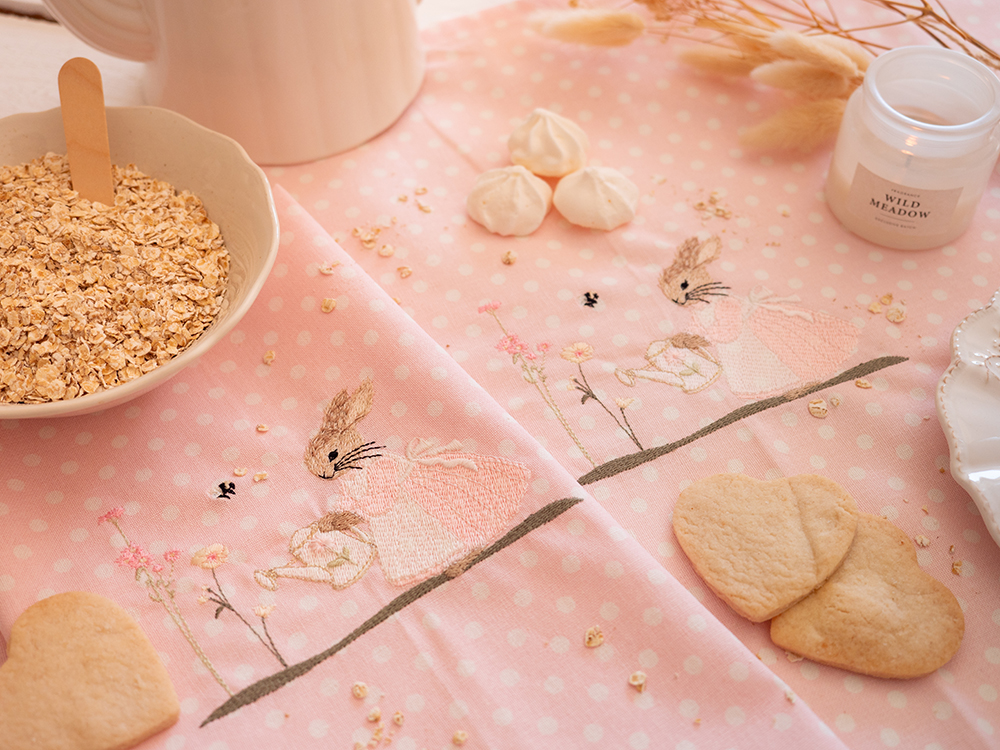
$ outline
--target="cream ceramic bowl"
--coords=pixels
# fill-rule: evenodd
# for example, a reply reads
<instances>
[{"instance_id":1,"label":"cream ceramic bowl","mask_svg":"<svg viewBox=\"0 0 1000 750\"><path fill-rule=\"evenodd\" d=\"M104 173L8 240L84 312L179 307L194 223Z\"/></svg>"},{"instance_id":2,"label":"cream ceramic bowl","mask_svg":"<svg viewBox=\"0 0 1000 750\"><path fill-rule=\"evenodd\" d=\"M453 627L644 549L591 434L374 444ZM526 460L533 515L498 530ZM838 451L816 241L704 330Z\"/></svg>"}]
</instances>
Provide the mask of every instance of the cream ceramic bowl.
<instances>
[{"instance_id":1,"label":"cream ceramic bowl","mask_svg":"<svg viewBox=\"0 0 1000 750\"><path fill-rule=\"evenodd\" d=\"M112 162L121 165L132 163L144 173L172 184L178 190L186 189L201 198L211 219L218 223L230 254L230 274L222 309L211 326L196 341L176 357L136 379L106 390L67 400L37 404L0 404L0 420L74 416L94 412L124 403L160 385L194 362L230 332L251 306L264 283L276 257L278 245L278 224L270 187L264 174L236 141L205 128L169 110L151 107L125 107L106 110ZM43 112L20 114L0 119L0 165L19 165L48 152L66 153L60 109Z\"/></svg>"}]
</instances>

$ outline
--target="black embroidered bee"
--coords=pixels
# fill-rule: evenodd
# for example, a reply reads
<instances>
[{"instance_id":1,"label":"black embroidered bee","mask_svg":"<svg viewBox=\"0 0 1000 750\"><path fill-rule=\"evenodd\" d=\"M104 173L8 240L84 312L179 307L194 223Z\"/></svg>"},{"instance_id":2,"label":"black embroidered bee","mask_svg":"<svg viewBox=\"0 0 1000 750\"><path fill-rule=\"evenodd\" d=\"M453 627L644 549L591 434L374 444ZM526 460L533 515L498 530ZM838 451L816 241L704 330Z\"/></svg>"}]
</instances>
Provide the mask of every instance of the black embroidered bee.
<instances>
[{"instance_id":1,"label":"black embroidered bee","mask_svg":"<svg viewBox=\"0 0 1000 750\"><path fill-rule=\"evenodd\" d=\"M590 308L593 308L597 306L599 295L595 292L584 292L584 298L583 305Z\"/></svg>"},{"instance_id":2,"label":"black embroidered bee","mask_svg":"<svg viewBox=\"0 0 1000 750\"><path fill-rule=\"evenodd\" d=\"M229 482L222 482L218 484L219 494L217 495L217 499L229 499L235 496L236 492L235 483L231 481Z\"/></svg>"}]
</instances>

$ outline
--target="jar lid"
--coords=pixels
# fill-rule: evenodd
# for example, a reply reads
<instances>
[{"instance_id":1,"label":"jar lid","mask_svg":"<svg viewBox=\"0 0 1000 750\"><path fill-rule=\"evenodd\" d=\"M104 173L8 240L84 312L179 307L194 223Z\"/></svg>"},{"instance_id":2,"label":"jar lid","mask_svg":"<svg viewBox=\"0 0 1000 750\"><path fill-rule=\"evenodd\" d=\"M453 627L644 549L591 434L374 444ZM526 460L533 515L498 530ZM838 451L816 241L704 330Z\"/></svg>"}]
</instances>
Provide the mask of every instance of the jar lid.
<instances>
[{"instance_id":1,"label":"jar lid","mask_svg":"<svg viewBox=\"0 0 1000 750\"><path fill-rule=\"evenodd\" d=\"M892 147L924 156L953 156L973 151L987 143L1000 121L1000 80L994 72L980 62L961 52L945 48L928 46L910 46L893 49L879 56L866 71L863 86L864 106L863 113L864 122L877 137Z\"/></svg>"}]
</instances>

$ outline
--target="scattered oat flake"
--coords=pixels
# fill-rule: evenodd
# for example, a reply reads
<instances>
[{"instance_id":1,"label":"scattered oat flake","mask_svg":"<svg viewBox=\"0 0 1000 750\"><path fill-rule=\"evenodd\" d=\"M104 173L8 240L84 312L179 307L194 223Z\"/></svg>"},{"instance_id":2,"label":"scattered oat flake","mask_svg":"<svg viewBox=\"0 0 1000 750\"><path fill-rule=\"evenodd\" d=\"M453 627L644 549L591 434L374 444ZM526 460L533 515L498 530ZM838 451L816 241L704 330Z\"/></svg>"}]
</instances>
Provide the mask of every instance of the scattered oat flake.
<instances>
[{"instance_id":1,"label":"scattered oat flake","mask_svg":"<svg viewBox=\"0 0 1000 750\"><path fill-rule=\"evenodd\" d=\"M430 213L434 210L430 206L418 200L416 202L419 210L425 213Z\"/></svg>"},{"instance_id":2,"label":"scattered oat flake","mask_svg":"<svg viewBox=\"0 0 1000 750\"><path fill-rule=\"evenodd\" d=\"M808 402L808 412L814 417L822 419L828 415L828 409L824 399L813 399Z\"/></svg>"},{"instance_id":3,"label":"scattered oat flake","mask_svg":"<svg viewBox=\"0 0 1000 750\"><path fill-rule=\"evenodd\" d=\"M393 715L392 719L394 723L398 726L402 726L404 722L404 714L400 711L396 711Z\"/></svg>"},{"instance_id":4,"label":"scattered oat flake","mask_svg":"<svg viewBox=\"0 0 1000 750\"><path fill-rule=\"evenodd\" d=\"M378 722L381 718L381 709L376 706L368 713L367 720L371 722Z\"/></svg>"},{"instance_id":5,"label":"scattered oat flake","mask_svg":"<svg viewBox=\"0 0 1000 750\"><path fill-rule=\"evenodd\" d=\"M879 301L884 305L888 305L892 303L893 299L893 295L891 293L887 293L882 296Z\"/></svg>"},{"instance_id":6,"label":"scattered oat flake","mask_svg":"<svg viewBox=\"0 0 1000 750\"><path fill-rule=\"evenodd\" d=\"M268 432L269 428L269 426L265 424L261 423L256 426L256 431L259 433L264 433Z\"/></svg>"},{"instance_id":7,"label":"scattered oat flake","mask_svg":"<svg viewBox=\"0 0 1000 750\"><path fill-rule=\"evenodd\" d=\"M644 692L646 688L647 676L643 671L636 671L629 676L628 683L640 693Z\"/></svg>"},{"instance_id":8,"label":"scattered oat flake","mask_svg":"<svg viewBox=\"0 0 1000 750\"><path fill-rule=\"evenodd\" d=\"M585 636L585 645L589 648L595 648L603 644L604 640L604 636L600 626L595 625L587 629Z\"/></svg>"},{"instance_id":9,"label":"scattered oat flake","mask_svg":"<svg viewBox=\"0 0 1000 750\"><path fill-rule=\"evenodd\" d=\"M868 306L868 311L873 314L878 314L882 312L882 305L878 301L874 301Z\"/></svg>"},{"instance_id":10,"label":"scattered oat flake","mask_svg":"<svg viewBox=\"0 0 1000 750\"><path fill-rule=\"evenodd\" d=\"M407 266L402 266L397 268L397 272L401 278L406 278L412 275L412 269Z\"/></svg>"},{"instance_id":11,"label":"scattered oat flake","mask_svg":"<svg viewBox=\"0 0 1000 750\"><path fill-rule=\"evenodd\" d=\"M950 545L949 549L949 553L952 554L954 554L956 550L955 547L955 545Z\"/></svg>"},{"instance_id":12,"label":"scattered oat flake","mask_svg":"<svg viewBox=\"0 0 1000 750\"><path fill-rule=\"evenodd\" d=\"M378 255L381 257L390 257L395 254L395 250L394 246L387 244L383 244L378 251Z\"/></svg>"},{"instance_id":13,"label":"scattered oat flake","mask_svg":"<svg viewBox=\"0 0 1000 750\"><path fill-rule=\"evenodd\" d=\"M872 384L868 380L863 378L855 379L855 386L862 389L872 389Z\"/></svg>"},{"instance_id":14,"label":"scattered oat flake","mask_svg":"<svg viewBox=\"0 0 1000 750\"><path fill-rule=\"evenodd\" d=\"M508 250L503 254L501 258L501 262L505 265L512 265L516 262L517 258L516 253Z\"/></svg>"},{"instance_id":15,"label":"scattered oat flake","mask_svg":"<svg viewBox=\"0 0 1000 750\"><path fill-rule=\"evenodd\" d=\"M245 467L237 467L233 469L233 474L238 477L243 477L248 473L248 469Z\"/></svg>"},{"instance_id":16,"label":"scattered oat flake","mask_svg":"<svg viewBox=\"0 0 1000 750\"><path fill-rule=\"evenodd\" d=\"M890 307L885 314L886 319L894 323L902 323L906 318L905 311L901 308L897 307Z\"/></svg>"},{"instance_id":17,"label":"scattered oat flake","mask_svg":"<svg viewBox=\"0 0 1000 750\"><path fill-rule=\"evenodd\" d=\"M275 359L276 355L273 350L269 350L264 354L262 359L263 363L270 366Z\"/></svg>"},{"instance_id":18,"label":"scattered oat flake","mask_svg":"<svg viewBox=\"0 0 1000 750\"><path fill-rule=\"evenodd\" d=\"M790 690L785 690L785 697L788 702L795 705L796 699L795 694Z\"/></svg>"},{"instance_id":19,"label":"scattered oat flake","mask_svg":"<svg viewBox=\"0 0 1000 750\"><path fill-rule=\"evenodd\" d=\"M376 241L383 227L375 226L370 228L356 227L352 230L352 235L358 238L365 249L372 249L376 246Z\"/></svg>"},{"instance_id":20,"label":"scattered oat flake","mask_svg":"<svg viewBox=\"0 0 1000 750\"><path fill-rule=\"evenodd\" d=\"M839 406L841 404L841 400L839 396L834 395L830 399L830 404L835 407Z\"/></svg>"},{"instance_id":21,"label":"scattered oat flake","mask_svg":"<svg viewBox=\"0 0 1000 750\"><path fill-rule=\"evenodd\" d=\"M962 566L963 564L961 560L957 560L952 563L952 574L961 576L962 571Z\"/></svg>"},{"instance_id":22,"label":"scattered oat flake","mask_svg":"<svg viewBox=\"0 0 1000 750\"><path fill-rule=\"evenodd\" d=\"M397 196L397 201L400 202L407 202L408 200L408 196L404 194Z\"/></svg>"},{"instance_id":23,"label":"scattered oat flake","mask_svg":"<svg viewBox=\"0 0 1000 750\"><path fill-rule=\"evenodd\" d=\"M919 535L914 538L914 542L920 547L923 548L929 547L931 543L930 539L924 535Z\"/></svg>"},{"instance_id":24,"label":"scattered oat flake","mask_svg":"<svg viewBox=\"0 0 1000 750\"><path fill-rule=\"evenodd\" d=\"M414 194L417 195L423 195L427 193L428 189L425 187L419 187L414 190Z\"/></svg>"},{"instance_id":25,"label":"scattered oat flake","mask_svg":"<svg viewBox=\"0 0 1000 750\"><path fill-rule=\"evenodd\" d=\"M268 476L267 472L259 472L253 475L253 481L258 483L266 480Z\"/></svg>"},{"instance_id":26,"label":"scattered oat flake","mask_svg":"<svg viewBox=\"0 0 1000 750\"><path fill-rule=\"evenodd\" d=\"M337 303L336 299L332 298L324 298L321 304L321 308L322 312L327 313L331 312L337 307Z\"/></svg>"},{"instance_id":27,"label":"scattered oat flake","mask_svg":"<svg viewBox=\"0 0 1000 750\"><path fill-rule=\"evenodd\" d=\"M929 515L929 510L928 506L924 505L921 509L924 513Z\"/></svg>"},{"instance_id":28,"label":"scattered oat flake","mask_svg":"<svg viewBox=\"0 0 1000 750\"><path fill-rule=\"evenodd\" d=\"M463 730L456 730L452 737L452 743L457 746L464 745L468 739L468 733Z\"/></svg>"},{"instance_id":29,"label":"scattered oat flake","mask_svg":"<svg viewBox=\"0 0 1000 750\"><path fill-rule=\"evenodd\" d=\"M368 695L368 686L363 682L358 681L354 683L351 689L352 694L355 698L362 699Z\"/></svg>"},{"instance_id":30,"label":"scattered oat flake","mask_svg":"<svg viewBox=\"0 0 1000 750\"><path fill-rule=\"evenodd\" d=\"M320 274L327 275L333 275L335 267L339 266L341 264L339 262L335 262L325 266L321 266L318 270Z\"/></svg>"},{"instance_id":31,"label":"scattered oat flake","mask_svg":"<svg viewBox=\"0 0 1000 750\"><path fill-rule=\"evenodd\" d=\"M800 655L787 651L785 651L786 657L789 662L798 662L804 660L804 657Z\"/></svg>"}]
</instances>

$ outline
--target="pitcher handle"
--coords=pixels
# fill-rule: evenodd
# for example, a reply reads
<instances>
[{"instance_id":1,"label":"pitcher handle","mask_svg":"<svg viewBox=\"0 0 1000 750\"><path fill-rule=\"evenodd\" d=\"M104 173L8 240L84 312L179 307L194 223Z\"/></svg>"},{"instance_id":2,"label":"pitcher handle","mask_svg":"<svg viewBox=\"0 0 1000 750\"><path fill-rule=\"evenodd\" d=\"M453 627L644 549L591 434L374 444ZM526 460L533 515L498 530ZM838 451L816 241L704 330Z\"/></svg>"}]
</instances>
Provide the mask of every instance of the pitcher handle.
<instances>
[{"instance_id":1,"label":"pitcher handle","mask_svg":"<svg viewBox=\"0 0 1000 750\"><path fill-rule=\"evenodd\" d=\"M60 23L90 46L113 56L140 62L153 60L155 53L155 38L142 5L142 0L43 0L44 4Z\"/></svg>"}]
</instances>

